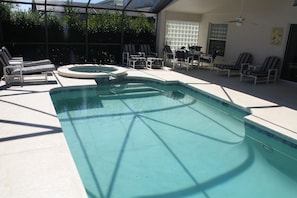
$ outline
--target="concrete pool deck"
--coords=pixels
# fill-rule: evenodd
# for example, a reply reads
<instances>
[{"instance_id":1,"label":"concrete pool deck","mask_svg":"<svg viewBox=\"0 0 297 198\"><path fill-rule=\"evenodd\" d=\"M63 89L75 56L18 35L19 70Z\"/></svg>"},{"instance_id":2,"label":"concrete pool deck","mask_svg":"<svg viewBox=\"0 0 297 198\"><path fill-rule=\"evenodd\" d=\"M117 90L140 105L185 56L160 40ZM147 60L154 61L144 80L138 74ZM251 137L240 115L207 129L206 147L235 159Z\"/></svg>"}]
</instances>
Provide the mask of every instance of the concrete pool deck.
<instances>
[{"instance_id":1,"label":"concrete pool deck","mask_svg":"<svg viewBox=\"0 0 297 198\"><path fill-rule=\"evenodd\" d=\"M0 84L1 89L0 92L1 119L0 126L1 130L0 137L0 196L13 198L23 197L69 197L74 198L83 197L87 197L69 150L49 95L49 90L53 88L65 86L87 85L96 84L94 80L65 78L58 76L55 71L55 75L49 77L49 83L33 84L25 84L23 87L17 86L6 87L2 80ZM205 70L193 70L187 71L183 70L171 71L167 69L144 69L138 70L132 69L128 69L128 76L153 78L166 81L177 80L228 101L242 107L249 109L252 115L248 116L248 119L264 125L281 132L286 136L297 140L297 86L280 82L275 84L260 84L255 86L251 83L247 82L240 82L238 77L232 77L228 79L225 75L217 75L215 71Z\"/></svg>"}]
</instances>

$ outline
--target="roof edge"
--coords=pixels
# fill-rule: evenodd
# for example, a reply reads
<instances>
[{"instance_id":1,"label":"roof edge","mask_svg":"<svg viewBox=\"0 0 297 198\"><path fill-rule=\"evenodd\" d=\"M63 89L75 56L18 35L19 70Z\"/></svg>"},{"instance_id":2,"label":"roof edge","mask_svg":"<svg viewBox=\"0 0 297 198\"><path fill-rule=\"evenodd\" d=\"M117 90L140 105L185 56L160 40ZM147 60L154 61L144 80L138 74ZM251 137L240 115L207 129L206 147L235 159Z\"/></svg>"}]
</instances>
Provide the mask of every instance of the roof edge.
<instances>
[{"instance_id":1,"label":"roof edge","mask_svg":"<svg viewBox=\"0 0 297 198\"><path fill-rule=\"evenodd\" d=\"M153 12L158 13L166 7L172 2L174 1L172 0L162 0L164 1L160 1L153 7L152 7L150 11Z\"/></svg>"}]
</instances>

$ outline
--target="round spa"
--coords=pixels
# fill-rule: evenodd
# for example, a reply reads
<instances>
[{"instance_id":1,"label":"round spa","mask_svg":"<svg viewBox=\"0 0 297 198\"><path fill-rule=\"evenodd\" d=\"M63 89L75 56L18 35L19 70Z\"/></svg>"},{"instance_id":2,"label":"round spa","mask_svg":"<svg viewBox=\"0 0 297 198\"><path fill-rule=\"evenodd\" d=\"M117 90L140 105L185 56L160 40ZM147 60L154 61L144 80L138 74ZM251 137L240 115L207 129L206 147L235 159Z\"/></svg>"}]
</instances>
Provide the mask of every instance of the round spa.
<instances>
[{"instance_id":1,"label":"round spa","mask_svg":"<svg viewBox=\"0 0 297 198\"><path fill-rule=\"evenodd\" d=\"M62 66L57 69L59 75L66 77L92 79L104 78L104 79L112 77L117 78L117 77L126 76L128 71L124 68L112 65L107 65L87 64L71 64L73 65L68 65Z\"/></svg>"}]
</instances>

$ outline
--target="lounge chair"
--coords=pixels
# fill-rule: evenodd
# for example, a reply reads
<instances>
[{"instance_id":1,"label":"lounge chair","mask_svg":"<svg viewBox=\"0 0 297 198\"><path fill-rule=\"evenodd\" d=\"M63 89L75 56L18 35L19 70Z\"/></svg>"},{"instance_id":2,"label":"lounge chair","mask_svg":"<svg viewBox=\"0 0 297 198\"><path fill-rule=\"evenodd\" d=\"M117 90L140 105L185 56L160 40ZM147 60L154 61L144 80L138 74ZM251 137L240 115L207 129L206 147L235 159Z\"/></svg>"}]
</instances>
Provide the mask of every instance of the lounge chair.
<instances>
[{"instance_id":1,"label":"lounge chair","mask_svg":"<svg viewBox=\"0 0 297 198\"><path fill-rule=\"evenodd\" d=\"M4 52L4 58L11 64L19 64L21 61L24 67L29 66L39 65L44 64L51 64L51 61L49 59L45 59L32 61L25 61L24 62L23 57L13 57L9 51L5 46L2 47L2 51Z\"/></svg>"},{"instance_id":2,"label":"lounge chair","mask_svg":"<svg viewBox=\"0 0 297 198\"><path fill-rule=\"evenodd\" d=\"M0 54L0 68L3 72L3 75L1 79L5 79L6 84L9 84L13 82L20 82L22 85L26 76L31 76L31 77L35 76L39 76L46 81L47 81L47 77L49 72L51 72L55 70L55 65L51 64L47 64L31 66L24 67L20 62L20 64L16 64L10 65L4 57L4 53L1 49Z\"/></svg>"},{"instance_id":3,"label":"lounge chair","mask_svg":"<svg viewBox=\"0 0 297 198\"><path fill-rule=\"evenodd\" d=\"M240 74L240 79L242 82L243 78L248 78L248 79L252 78L254 81L254 85L256 85L258 81L259 82L266 82L266 83L270 82L274 82L277 80L278 70L278 69L280 65L280 58L275 56L268 56L270 57L266 57L263 64L259 67L247 64L242 64L242 66Z\"/></svg>"},{"instance_id":4,"label":"lounge chair","mask_svg":"<svg viewBox=\"0 0 297 198\"><path fill-rule=\"evenodd\" d=\"M164 64L163 58L158 57L157 54L157 53L151 51L150 45L146 44L141 44L140 47L140 52L143 53L146 58L147 64L147 68L156 68L160 69L163 68Z\"/></svg>"},{"instance_id":5,"label":"lounge chair","mask_svg":"<svg viewBox=\"0 0 297 198\"><path fill-rule=\"evenodd\" d=\"M143 68L146 67L146 61L145 54L141 52L136 52L134 44L125 44L124 47L122 57L122 62L123 64L134 68L139 67Z\"/></svg>"},{"instance_id":6,"label":"lounge chair","mask_svg":"<svg viewBox=\"0 0 297 198\"><path fill-rule=\"evenodd\" d=\"M155 58L159 57L157 55L157 53L153 52L151 49L150 45L146 44L141 44L140 47L140 52L144 53L144 56L147 57L157 57Z\"/></svg>"},{"instance_id":7,"label":"lounge chair","mask_svg":"<svg viewBox=\"0 0 297 198\"><path fill-rule=\"evenodd\" d=\"M217 64L215 65L218 75L221 72L227 72L229 78L231 75L231 73L238 74L240 73L241 65L245 63L250 64L252 63L252 58L253 58L251 54L246 52L240 54L235 64Z\"/></svg>"}]
</instances>

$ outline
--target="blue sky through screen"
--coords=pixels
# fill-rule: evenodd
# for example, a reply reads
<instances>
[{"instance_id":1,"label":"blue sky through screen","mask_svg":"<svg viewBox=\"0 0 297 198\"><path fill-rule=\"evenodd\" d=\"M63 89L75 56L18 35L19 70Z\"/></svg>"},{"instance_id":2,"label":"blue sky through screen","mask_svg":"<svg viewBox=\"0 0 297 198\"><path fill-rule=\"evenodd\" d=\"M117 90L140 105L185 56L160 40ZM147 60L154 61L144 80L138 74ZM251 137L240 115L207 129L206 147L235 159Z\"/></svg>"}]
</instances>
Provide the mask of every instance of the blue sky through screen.
<instances>
[{"instance_id":1,"label":"blue sky through screen","mask_svg":"<svg viewBox=\"0 0 297 198\"><path fill-rule=\"evenodd\" d=\"M19 6L15 9L17 10L26 11L30 9L31 7L31 5L27 4L19 4ZM48 3L60 2L63 1L61 2L65 2L68 0L47 0ZM72 0L73 2L86 3L87 5L88 0ZM30 3L33 1L31 0L16 0L16 2L26 2ZM91 3L99 3L105 0L91 0ZM44 2L44 0L40 0L37 2Z\"/></svg>"}]
</instances>

